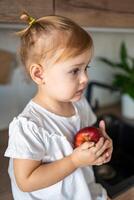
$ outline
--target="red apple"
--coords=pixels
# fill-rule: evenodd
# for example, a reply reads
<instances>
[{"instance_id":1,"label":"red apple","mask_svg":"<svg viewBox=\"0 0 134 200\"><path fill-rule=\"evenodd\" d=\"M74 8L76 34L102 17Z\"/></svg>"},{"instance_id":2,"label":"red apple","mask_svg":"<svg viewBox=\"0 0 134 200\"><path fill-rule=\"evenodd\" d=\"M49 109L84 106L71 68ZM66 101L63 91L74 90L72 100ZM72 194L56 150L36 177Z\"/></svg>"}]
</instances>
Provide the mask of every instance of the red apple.
<instances>
[{"instance_id":1,"label":"red apple","mask_svg":"<svg viewBox=\"0 0 134 200\"><path fill-rule=\"evenodd\" d=\"M75 147L77 147L81 145L83 143L87 141L96 142L94 143L98 142L99 138L100 139L101 136L102 138L101 130L100 132L99 128L91 127L87 127L80 129L76 134L74 139L74 143Z\"/></svg>"}]
</instances>

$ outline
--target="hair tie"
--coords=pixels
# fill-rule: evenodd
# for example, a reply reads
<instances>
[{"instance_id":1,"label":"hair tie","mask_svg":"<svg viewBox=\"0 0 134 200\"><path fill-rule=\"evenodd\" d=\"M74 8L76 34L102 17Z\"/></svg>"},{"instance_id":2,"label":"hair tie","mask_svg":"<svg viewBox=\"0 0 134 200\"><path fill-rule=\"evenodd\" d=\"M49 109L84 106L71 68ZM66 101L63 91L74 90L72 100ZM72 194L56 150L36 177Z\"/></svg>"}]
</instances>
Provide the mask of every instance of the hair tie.
<instances>
[{"instance_id":1,"label":"hair tie","mask_svg":"<svg viewBox=\"0 0 134 200\"><path fill-rule=\"evenodd\" d=\"M20 19L26 22L31 26L36 23L36 19L28 14L29 13L24 12L23 13L20 17Z\"/></svg>"},{"instance_id":2,"label":"hair tie","mask_svg":"<svg viewBox=\"0 0 134 200\"><path fill-rule=\"evenodd\" d=\"M28 22L30 26L34 24L36 21L36 19L34 17L30 16L29 15Z\"/></svg>"}]
</instances>

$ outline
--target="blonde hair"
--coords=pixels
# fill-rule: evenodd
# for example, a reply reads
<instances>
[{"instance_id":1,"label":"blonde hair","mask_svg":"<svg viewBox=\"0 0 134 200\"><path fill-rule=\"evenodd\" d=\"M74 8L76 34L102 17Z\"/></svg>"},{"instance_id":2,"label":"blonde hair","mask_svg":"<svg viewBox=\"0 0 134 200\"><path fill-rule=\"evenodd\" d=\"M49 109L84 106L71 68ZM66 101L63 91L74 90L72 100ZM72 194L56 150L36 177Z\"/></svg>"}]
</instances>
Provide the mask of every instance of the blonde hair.
<instances>
[{"instance_id":1,"label":"blonde hair","mask_svg":"<svg viewBox=\"0 0 134 200\"><path fill-rule=\"evenodd\" d=\"M24 13L21 17L21 18L29 23L29 26L25 29L17 33L20 37L21 41L21 45L20 50L21 59L27 70L28 71L29 64L32 62L40 63L40 61L46 59L47 62L49 59L53 59L55 63L56 62L77 56L81 54L86 50L92 48L93 44L93 42L91 37L87 32L74 22L67 18L60 16L46 16L35 20L35 19L31 17L26 13ZM56 52L59 50L62 50L60 54L61 55L56 56Z\"/></svg>"}]
</instances>

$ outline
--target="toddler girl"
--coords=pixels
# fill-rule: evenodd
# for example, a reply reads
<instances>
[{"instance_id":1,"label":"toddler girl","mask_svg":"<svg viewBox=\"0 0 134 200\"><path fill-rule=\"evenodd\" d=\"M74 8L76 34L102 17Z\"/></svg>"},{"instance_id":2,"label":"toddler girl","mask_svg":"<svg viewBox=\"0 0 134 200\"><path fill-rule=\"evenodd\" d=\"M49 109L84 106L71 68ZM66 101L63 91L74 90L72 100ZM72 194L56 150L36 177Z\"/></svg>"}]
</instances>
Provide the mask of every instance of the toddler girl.
<instances>
[{"instance_id":1,"label":"toddler girl","mask_svg":"<svg viewBox=\"0 0 134 200\"><path fill-rule=\"evenodd\" d=\"M86 142L74 149L74 135L79 129L88 126L92 126L96 121L96 117L84 97L83 93L88 83L87 69L92 57L93 47L93 42L90 35L74 22L66 18L59 16L46 16L36 20L25 13L20 18L28 21L29 25L26 29L18 33L21 39L21 55L22 61L30 77L37 85L37 92L24 109L21 114L14 118L9 127L9 141L5 156L10 157L9 170L13 196L15 200L93 200L105 200L108 198L105 190L100 184L96 184L92 168L93 165L100 165L109 161L111 157L112 149L112 144L111 140L107 135L105 131L105 125L102 120L99 126L103 134L107 139L100 138L96 145L92 142Z\"/></svg>"}]
</instances>

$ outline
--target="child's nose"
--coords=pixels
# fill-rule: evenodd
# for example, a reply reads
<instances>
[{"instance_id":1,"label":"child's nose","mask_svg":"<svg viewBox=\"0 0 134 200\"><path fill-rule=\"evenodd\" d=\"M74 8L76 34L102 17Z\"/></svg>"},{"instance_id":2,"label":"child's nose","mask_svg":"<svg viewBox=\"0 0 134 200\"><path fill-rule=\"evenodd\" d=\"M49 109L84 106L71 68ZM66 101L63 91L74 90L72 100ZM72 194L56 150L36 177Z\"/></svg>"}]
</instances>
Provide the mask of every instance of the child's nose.
<instances>
[{"instance_id":1,"label":"child's nose","mask_svg":"<svg viewBox=\"0 0 134 200\"><path fill-rule=\"evenodd\" d=\"M80 79L80 84L87 84L89 79L88 76L88 74L86 73L82 73Z\"/></svg>"}]
</instances>

